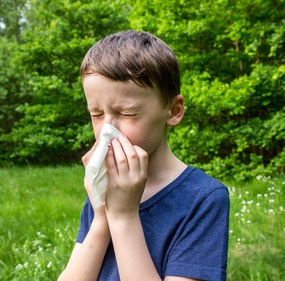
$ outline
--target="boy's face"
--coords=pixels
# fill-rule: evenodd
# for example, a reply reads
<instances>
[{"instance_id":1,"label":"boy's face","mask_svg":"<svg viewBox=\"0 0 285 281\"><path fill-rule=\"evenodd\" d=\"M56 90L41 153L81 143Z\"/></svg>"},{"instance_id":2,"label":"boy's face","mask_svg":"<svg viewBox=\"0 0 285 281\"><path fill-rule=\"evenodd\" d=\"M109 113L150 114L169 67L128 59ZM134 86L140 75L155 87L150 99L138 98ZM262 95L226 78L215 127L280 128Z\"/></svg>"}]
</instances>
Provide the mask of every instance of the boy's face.
<instances>
[{"instance_id":1,"label":"boy's face","mask_svg":"<svg viewBox=\"0 0 285 281\"><path fill-rule=\"evenodd\" d=\"M87 101L88 109L90 113L94 132L96 140L98 138L103 124L108 123L114 126L124 134L129 139L132 144L140 147L150 154L163 144L166 144L167 122L170 113L170 109L162 104L160 94L156 88L141 87L131 81L127 82L115 81L98 74L84 76L83 85Z\"/></svg>"}]
</instances>

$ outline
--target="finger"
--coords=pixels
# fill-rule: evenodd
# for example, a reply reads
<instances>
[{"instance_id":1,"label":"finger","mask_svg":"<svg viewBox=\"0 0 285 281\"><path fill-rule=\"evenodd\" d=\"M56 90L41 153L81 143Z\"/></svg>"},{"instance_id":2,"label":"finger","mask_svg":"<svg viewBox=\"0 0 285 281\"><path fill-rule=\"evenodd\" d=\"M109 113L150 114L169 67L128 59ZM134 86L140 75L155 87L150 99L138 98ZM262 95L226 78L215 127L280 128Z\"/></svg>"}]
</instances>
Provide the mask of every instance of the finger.
<instances>
[{"instance_id":1,"label":"finger","mask_svg":"<svg viewBox=\"0 0 285 281\"><path fill-rule=\"evenodd\" d=\"M145 151L141 148L135 145L134 147L133 145L133 147L136 152L139 162L140 170L145 172L146 174L148 170L148 155L146 151Z\"/></svg>"},{"instance_id":2,"label":"finger","mask_svg":"<svg viewBox=\"0 0 285 281\"><path fill-rule=\"evenodd\" d=\"M132 169L137 169L139 166L139 161L137 153L134 147L131 143L125 136L122 135L118 137L123 151L127 160L129 171L132 167Z\"/></svg>"},{"instance_id":3,"label":"finger","mask_svg":"<svg viewBox=\"0 0 285 281\"><path fill-rule=\"evenodd\" d=\"M106 158L106 163L107 167L110 172L113 172L117 174L117 165L115 159L112 145L109 145L108 148L108 150Z\"/></svg>"},{"instance_id":4,"label":"finger","mask_svg":"<svg viewBox=\"0 0 285 281\"><path fill-rule=\"evenodd\" d=\"M121 144L118 139L113 139L112 142L112 146L117 169L119 174L123 173L128 171L129 167L128 160L124 150Z\"/></svg>"}]
</instances>

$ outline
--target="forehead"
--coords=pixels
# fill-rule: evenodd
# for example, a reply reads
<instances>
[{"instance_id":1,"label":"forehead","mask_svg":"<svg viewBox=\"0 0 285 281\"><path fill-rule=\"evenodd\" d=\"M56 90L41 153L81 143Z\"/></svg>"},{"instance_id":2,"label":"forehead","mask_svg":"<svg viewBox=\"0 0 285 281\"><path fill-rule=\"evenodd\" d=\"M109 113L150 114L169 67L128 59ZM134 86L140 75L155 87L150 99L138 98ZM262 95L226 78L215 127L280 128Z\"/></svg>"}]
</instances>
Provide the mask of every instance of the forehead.
<instances>
[{"instance_id":1,"label":"forehead","mask_svg":"<svg viewBox=\"0 0 285 281\"><path fill-rule=\"evenodd\" d=\"M83 86L84 90L87 100L92 100L97 99L98 101L103 100L110 99L110 102L122 104L126 103L131 105L133 103L139 101L148 101L161 100L161 96L159 91L156 87L152 87L141 86L132 81L128 81L124 82L110 79L98 74L91 74L84 77L83 82Z\"/></svg>"}]
</instances>

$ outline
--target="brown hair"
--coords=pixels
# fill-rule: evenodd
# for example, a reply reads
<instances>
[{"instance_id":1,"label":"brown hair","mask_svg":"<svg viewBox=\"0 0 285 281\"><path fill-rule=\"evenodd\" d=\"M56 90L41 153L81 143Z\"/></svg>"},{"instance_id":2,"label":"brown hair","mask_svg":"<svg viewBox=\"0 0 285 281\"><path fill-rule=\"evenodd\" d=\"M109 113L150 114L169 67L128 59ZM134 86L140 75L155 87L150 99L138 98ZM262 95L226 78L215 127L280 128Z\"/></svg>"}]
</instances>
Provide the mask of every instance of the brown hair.
<instances>
[{"instance_id":1,"label":"brown hair","mask_svg":"<svg viewBox=\"0 0 285 281\"><path fill-rule=\"evenodd\" d=\"M153 35L147 32L143 32L128 30L109 35L94 44L87 53L81 65L81 74L82 78L89 74L98 73L108 78L118 81L133 81L141 86L145 86L154 87L154 83L161 93L162 101L166 104L173 99L176 95L180 94L180 73L178 61L169 46L160 39Z\"/></svg>"}]
</instances>

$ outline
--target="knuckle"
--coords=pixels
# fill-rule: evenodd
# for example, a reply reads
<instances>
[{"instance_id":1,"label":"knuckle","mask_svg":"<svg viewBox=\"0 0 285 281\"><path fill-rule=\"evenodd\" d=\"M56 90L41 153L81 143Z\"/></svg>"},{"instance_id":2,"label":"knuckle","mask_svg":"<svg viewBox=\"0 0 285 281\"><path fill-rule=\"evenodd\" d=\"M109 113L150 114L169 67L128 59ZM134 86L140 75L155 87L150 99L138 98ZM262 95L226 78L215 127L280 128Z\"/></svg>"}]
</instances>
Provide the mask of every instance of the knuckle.
<instances>
[{"instance_id":1,"label":"knuckle","mask_svg":"<svg viewBox=\"0 0 285 281\"><path fill-rule=\"evenodd\" d=\"M128 163L127 159L125 158L119 158L121 159L117 159L117 164L120 165L127 165Z\"/></svg>"},{"instance_id":2,"label":"knuckle","mask_svg":"<svg viewBox=\"0 0 285 281\"><path fill-rule=\"evenodd\" d=\"M137 159L138 155L137 156L136 152L132 152L132 154L131 152L129 156L130 160L134 160Z\"/></svg>"}]
</instances>

